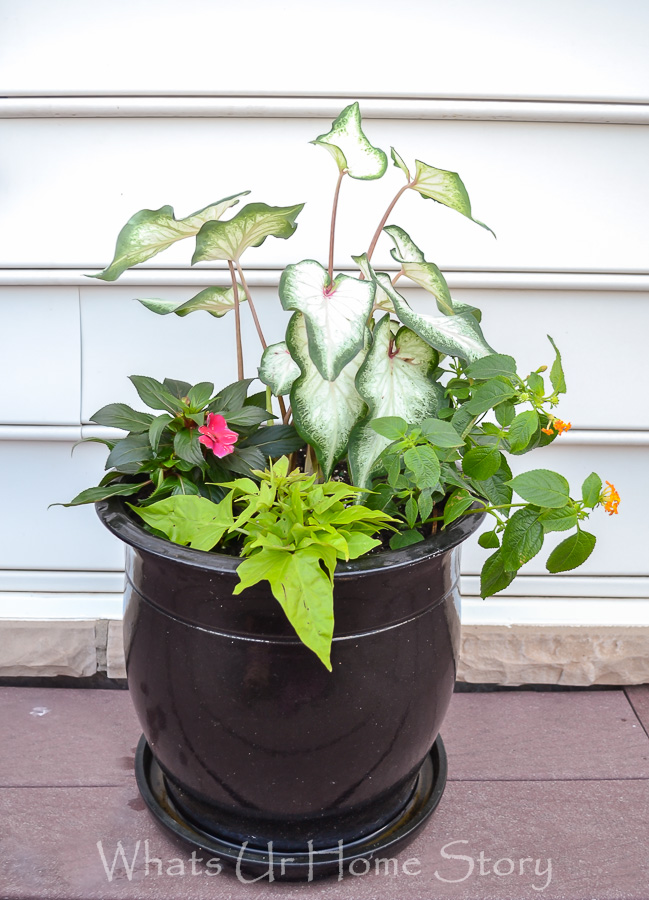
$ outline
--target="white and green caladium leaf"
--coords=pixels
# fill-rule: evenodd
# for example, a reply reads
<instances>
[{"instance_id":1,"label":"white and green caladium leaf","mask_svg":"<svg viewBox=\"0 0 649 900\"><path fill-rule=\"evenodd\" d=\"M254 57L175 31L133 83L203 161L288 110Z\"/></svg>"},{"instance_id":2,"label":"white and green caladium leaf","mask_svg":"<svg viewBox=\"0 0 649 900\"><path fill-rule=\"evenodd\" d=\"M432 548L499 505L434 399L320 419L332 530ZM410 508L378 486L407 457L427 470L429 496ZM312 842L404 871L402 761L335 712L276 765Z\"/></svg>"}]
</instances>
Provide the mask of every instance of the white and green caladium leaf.
<instances>
[{"instance_id":1,"label":"white and green caladium leaf","mask_svg":"<svg viewBox=\"0 0 649 900\"><path fill-rule=\"evenodd\" d=\"M131 217L119 233L114 257L110 265L97 275L88 276L106 281L115 281L126 269L149 259L164 250L179 240L196 235L206 222L219 219L227 209L238 203L240 198L250 193L248 190L223 199L178 221L175 217L173 207L166 205L157 210L141 210Z\"/></svg>"},{"instance_id":2,"label":"white and green caladium leaf","mask_svg":"<svg viewBox=\"0 0 649 900\"><path fill-rule=\"evenodd\" d=\"M391 442L390 438L377 433L369 424L371 419L396 416L413 425L434 415L444 403L444 388L429 377L438 365L439 354L407 327L402 327L394 334L389 315L385 315L377 324L374 330L372 346L356 377L356 388L369 407L368 415L354 428L349 441L349 459L352 483L360 487L367 487L370 483L370 475L379 455Z\"/></svg>"},{"instance_id":3,"label":"white and green caladium leaf","mask_svg":"<svg viewBox=\"0 0 649 900\"><path fill-rule=\"evenodd\" d=\"M226 221L211 221L206 223L197 234L195 252L192 258L192 265L199 261L218 260L231 260L238 261L243 252L250 247L258 247L270 236L287 239L294 233L297 227L295 220L303 208L304 204L287 207L273 207L263 203L248 204L234 217Z\"/></svg>"},{"instance_id":4,"label":"white and green caladium leaf","mask_svg":"<svg viewBox=\"0 0 649 900\"><path fill-rule=\"evenodd\" d=\"M343 110L333 123L330 131L326 134L321 135L310 143L325 147L333 156L340 171L346 171L352 178L368 180L381 178L387 167L387 156L383 151L371 145L362 130L359 103L355 102Z\"/></svg>"},{"instance_id":5,"label":"white and green caladium leaf","mask_svg":"<svg viewBox=\"0 0 649 900\"><path fill-rule=\"evenodd\" d=\"M375 284L371 281L364 281L340 274L330 284L327 270L315 260L305 260L294 265L289 265L282 274L279 285L279 296L284 309L302 312L305 316L310 356L322 377L332 381L338 378L343 368L356 357L363 345L367 329L367 322L374 302Z\"/></svg>"},{"instance_id":6,"label":"white and green caladium leaf","mask_svg":"<svg viewBox=\"0 0 649 900\"><path fill-rule=\"evenodd\" d=\"M461 178L457 173L435 168L424 163L419 160L415 160L416 168L415 177L409 187L421 194L425 198L432 199L460 213L495 235L493 231L484 223L476 219L472 215L470 199Z\"/></svg>"},{"instance_id":7,"label":"white and green caladium leaf","mask_svg":"<svg viewBox=\"0 0 649 900\"><path fill-rule=\"evenodd\" d=\"M405 175L407 180L410 181L410 173L408 168L405 163L401 157L397 152L394 147L391 147L391 157L393 161L394 166L400 169Z\"/></svg>"},{"instance_id":8,"label":"white and green caladium leaf","mask_svg":"<svg viewBox=\"0 0 649 900\"><path fill-rule=\"evenodd\" d=\"M221 317L234 308L234 291L232 287L221 287L215 286L203 290L188 301L176 301L156 298L146 299L139 299L140 303L153 312L160 315L167 315L171 313L183 317L195 311L206 311L215 317ZM243 288L239 285L239 301L245 301L246 297Z\"/></svg>"},{"instance_id":9,"label":"white and green caladium leaf","mask_svg":"<svg viewBox=\"0 0 649 900\"><path fill-rule=\"evenodd\" d=\"M296 430L304 440L314 447L318 461L324 473L325 479L329 478L336 463L346 454L349 437L353 428L366 412L365 403L355 387L356 374L365 357L370 338L367 328L365 344L354 359L345 366L335 380L324 379L311 359L305 317L300 313L295 313L290 321L287 330L287 344L293 358L299 365L301 372L300 377L293 384L290 396Z\"/></svg>"},{"instance_id":10,"label":"white and green caladium leaf","mask_svg":"<svg viewBox=\"0 0 649 900\"><path fill-rule=\"evenodd\" d=\"M388 295L401 322L413 331L429 345L445 355L455 356L470 362L494 352L484 339L479 324L471 312L467 311L451 316L431 316L415 312L392 285L382 281L382 287ZM372 279L376 281L377 277L368 263Z\"/></svg>"},{"instance_id":11,"label":"white and green caladium leaf","mask_svg":"<svg viewBox=\"0 0 649 900\"><path fill-rule=\"evenodd\" d=\"M394 307L390 298L382 286L386 281L391 284L390 276L386 273L379 272L375 272L376 279L375 284L374 308L386 312L394 313ZM372 281L366 255L360 256L352 256L353 261L358 265L365 279L369 281Z\"/></svg>"},{"instance_id":12,"label":"white and green caladium leaf","mask_svg":"<svg viewBox=\"0 0 649 900\"><path fill-rule=\"evenodd\" d=\"M286 342L279 342L268 346L263 353L260 366L258 370L260 380L269 387L275 396L282 396L289 393L294 381L300 376L300 368L293 359L287 346Z\"/></svg>"},{"instance_id":13,"label":"white and green caladium leaf","mask_svg":"<svg viewBox=\"0 0 649 900\"><path fill-rule=\"evenodd\" d=\"M426 262L424 255L406 232L397 225L387 226L383 229L392 239L396 246L391 251L392 257L400 264L404 274L414 282L432 294L436 299L439 310L446 315L452 315L456 312L446 280L436 264Z\"/></svg>"}]
</instances>

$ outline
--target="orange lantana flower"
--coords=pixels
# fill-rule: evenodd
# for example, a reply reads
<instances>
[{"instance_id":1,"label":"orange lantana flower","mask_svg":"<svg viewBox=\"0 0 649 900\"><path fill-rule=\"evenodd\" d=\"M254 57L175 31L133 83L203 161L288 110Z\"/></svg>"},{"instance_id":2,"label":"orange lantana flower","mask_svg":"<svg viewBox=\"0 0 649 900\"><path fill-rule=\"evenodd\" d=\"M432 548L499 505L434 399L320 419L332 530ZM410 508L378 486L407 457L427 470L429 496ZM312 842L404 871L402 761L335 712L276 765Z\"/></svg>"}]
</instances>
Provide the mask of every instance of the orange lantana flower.
<instances>
[{"instance_id":1,"label":"orange lantana flower","mask_svg":"<svg viewBox=\"0 0 649 900\"><path fill-rule=\"evenodd\" d=\"M571 428L571 423L566 423L561 420L557 418L552 420L549 428L542 428L541 431L546 434L551 435L553 434L553 429L560 435L567 431Z\"/></svg>"},{"instance_id":2,"label":"orange lantana flower","mask_svg":"<svg viewBox=\"0 0 649 900\"><path fill-rule=\"evenodd\" d=\"M604 509L609 515L618 514L618 506L620 502L620 498L619 494L612 483L606 481L608 488L602 493L601 498L602 502L604 502Z\"/></svg>"}]
</instances>

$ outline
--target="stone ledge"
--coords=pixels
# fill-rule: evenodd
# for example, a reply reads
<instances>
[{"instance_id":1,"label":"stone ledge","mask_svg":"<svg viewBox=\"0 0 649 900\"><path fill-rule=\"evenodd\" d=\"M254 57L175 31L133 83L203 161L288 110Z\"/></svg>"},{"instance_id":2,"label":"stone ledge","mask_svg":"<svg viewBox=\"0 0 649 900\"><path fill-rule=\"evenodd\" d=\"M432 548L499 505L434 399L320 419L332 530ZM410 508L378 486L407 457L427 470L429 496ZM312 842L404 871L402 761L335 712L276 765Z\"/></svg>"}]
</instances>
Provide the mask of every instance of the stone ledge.
<instances>
[{"instance_id":1,"label":"stone ledge","mask_svg":"<svg viewBox=\"0 0 649 900\"><path fill-rule=\"evenodd\" d=\"M545 684L569 686L644 684L649 682L649 626L608 626L466 625L462 628L462 644L458 680L470 683L490 683L501 685ZM63 675L81 677L105 672L109 678L126 678L122 636L122 623L118 620L30 620L0 619L0 677L37 677Z\"/></svg>"}]
</instances>

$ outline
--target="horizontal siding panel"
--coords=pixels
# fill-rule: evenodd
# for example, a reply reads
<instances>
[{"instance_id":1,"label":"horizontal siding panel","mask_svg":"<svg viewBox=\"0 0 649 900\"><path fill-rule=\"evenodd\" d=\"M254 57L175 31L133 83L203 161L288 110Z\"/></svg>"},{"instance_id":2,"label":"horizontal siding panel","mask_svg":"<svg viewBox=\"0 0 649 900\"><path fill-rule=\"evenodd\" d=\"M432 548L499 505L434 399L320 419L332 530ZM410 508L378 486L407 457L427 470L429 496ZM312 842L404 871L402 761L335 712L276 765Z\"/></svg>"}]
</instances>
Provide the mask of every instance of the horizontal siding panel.
<instances>
[{"instance_id":1,"label":"horizontal siding panel","mask_svg":"<svg viewBox=\"0 0 649 900\"><path fill-rule=\"evenodd\" d=\"M182 124L166 119L3 120L0 165L7 181L0 223L0 264L20 267L63 265L96 270L110 260L118 230L137 209L171 204L181 216L240 190L251 189L250 199L280 205L308 202L289 245L272 238L247 254L246 262L257 267L272 267L307 257L326 258L335 168L327 152L308 143L325 128L322 119L183 119ZM461 216L409 192L401 201L392 220L404 225L442 268L647 271L645 211L649 203L649 183L644 170L649 150L649 128L634 126L452 121L375 120L368 123L369 137L388 149L392 143L407 160L417 157L435 166L460 171L470 193L475 214L494 228L499 240ZM348 179L341 194L336 258L338 267L348 266L350 254L364 251L387 204L402 183L402 175L391 165L385 178L376 184ZM40 233L39 241L25 239L34 229L34 209L56 210L56 226ZM192 251L186 243L161 257L166 263L188 262ZM391 262L385 237L375 257L378 264Z\"/></svg>"},{"instance_id":2,"label":"horizontal siding panel","mask_svg":"<svg viewBox=\"0 0 649 900\"><path fill-rule=\"evenodd\" d=\"M646 37L649 21L647 7L636 0L577 2L520 3L513 12L510 0L465 0L460 4L431 4L425 0L406 0L397 6L384 0L371 5L331 0L324 6L289 0L279 8L262 0L241 0L235 5L186 0L181 8L171 0L158 0L153 16L148 0L112 0L109 10L85 0L22 0L3 8L0 32L0 84L4 92L45 93L259 93L260 85L269 93L336 95L354 93L384 96L464 96L649 99ZM361 49L350 49L349 40L361 35Z\"/></svg>"}]
</instances>

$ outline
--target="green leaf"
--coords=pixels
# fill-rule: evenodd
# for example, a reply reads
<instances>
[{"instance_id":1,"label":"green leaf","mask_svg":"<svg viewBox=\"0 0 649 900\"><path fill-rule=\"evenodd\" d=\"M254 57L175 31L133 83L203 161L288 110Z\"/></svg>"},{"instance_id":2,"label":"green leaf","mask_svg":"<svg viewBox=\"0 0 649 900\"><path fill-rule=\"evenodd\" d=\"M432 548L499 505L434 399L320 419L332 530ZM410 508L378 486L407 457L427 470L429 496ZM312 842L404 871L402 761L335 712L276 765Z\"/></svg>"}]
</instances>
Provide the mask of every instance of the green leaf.
<instances>
[{"instance_id":1,"label":"green leaf","mask_svg":"<svg viewBox=\"0 0 649 900\"><path fill-rule=\"evenodd\" d=\"M488 411L503 402L510 399L516 395L516 391L506 379L499 376L494 378L479 385L475 390L472 399L465 404L467 411L473 415L479 415Z\"/></svg>"},{"instance_id":2,"label":"green leaf","mask_svg":"<svg viewBox=\"0 0 649 900\"><path fill-rule=\"evenodd\" d=\"M548 338L555 351L555 359L553 362L550 373L550 380L553 388L556 393L566 393L566 384L562 364L561 355L553 339L548 334Z\"/></svg>"},{"instance_id":3,"label":"green leaf","mask_svg":"<svg viewBox=\"0 0 649 900\"><path fill-rule=\"evenodd\" d=\"M199 410L203 409L211 398L214 391L214 385L210 382L201 382L192 387L187 395L191 410Z\"/></svg>"},{"instance_id":4,"label":"green leaf","mask_svg":"<svg viewBox=\"0 0 649 900\"><path fill-rule=\"evenodd\" d=\"M258 370L260 380L270 387L275 396L282 396L289 393L293 383L300 376L300 368L292 358L285 341L267 346L263 352L260 366Z\"/></svg>"},{"instance_id":5,"label":"green leaf","mask_svg":"<svg viewBox=\"0 0 649 900\"><path fill-rule=\"evenodd\" d=\"M400 264L405 275L436 298L439 310L446 315L455 315L456 311L445 277L435 264L426 262L422 252L403 229L393 224L382 229L393 239L396 247L391 250L392 257Z\"/></svg>"},{"instance_id":6,"label":"green leaf","mask_svg":"<svg viewBox=\"0 0 649 900\"><path fill-rule=\"evenodd\" d=\"M230 286L215 287L205 288L188 301L175 301L157 298L145 299L139 299L140 303L153 312L160 315L166 315L173 313L181 317L186 316L195 311L206 311L215 317L221 317L234 308L234 289ZM239 285L239 301L243 303L246 299L243 288Z\"/></svg>"},{"instance_id":7,"label":"green leaf","mask_svg":"<svg viewBox=\"0 0 649 900\"><path fill-rule=\"evenodd\" d=\"M360 111L358 101L345 108L333 122L331 130L312 141L314 145L323 146L333 155L340 172L346 170L352 178L370 180L379 178L385 173L387 166L387 156L383 151L371 145L362 130Z\"/></svg>"},{"instance_id":8,"label":"green leaf","mask_svg":"<svg viewBox=\"0 0 649 900\"><path fill-rule=\"evenodd\" d=\"M116 442L107 459L105 469L114 468L126 474L134 474L138 471L141 464L147 460L151 459L153 455L147 434L134 434L122 439Z\"/></svg>"},{"instance_id":9,"label":"green leaf","mask_svg":"<svg viewBox=\"0 0 649 900\"><path fill-rule=\"evenodd\" d=\"M163 413L152 420L148 433L151 446L154 452L157 452L161 437L164 431L173 420L173 419L168 413Z\"/></svg>"},{"instance_id":10,"label":"green leaf","mask_svg":"<svg viewBox=\"0 0 649 900\"><path fill-rule=\"evenodd\" d=\"M524 508L516 511L508 521L503 535L501 551L504 568L508 571L516 571L539 552L543 544L544 531L539 521L539 510Z\"/></svg>"},{"instance_id":11,"label":"green leaf","mask_svg":"<svg viewBox=\"0 0 649 900\"><path fill-rule=\"evenodd\" d=\"M289 454L304 447L304 441L298 434L293 425L280 424L260 427L256 432L246 439L244 443L239 445L244 448L248 446L257 446L267 457L274 458Z\"/></svg>"},{"instance_id":12,"label":"green leaf","mask_svg":"<svg viewBox=\"0 0 649 900\"><path fill-rule=\"evenodd\" d=\"M129 377L143 402L151 408L165 410L175 415L182 411L182 407L179 398L174 397L161 383L151 377L134 375Z\"/></svg>"},{"instance_id":13,"label":"green leaf","mask_svg":"<svg viewBox=\"0 0 649 900\"><path fill-rule=\"evenodd\" d=\"M481 534L478 539L478 542L480 546L486 549L497 548L501 545L498 536L495 531L489 531Z\"/></svg>"},{"instance_id":14,"label":"green leaf","mask_svg":"<svg viewBox=\"0 0 649 900\"><path fill-rule=\"evenodd\" d=\"M438 484L441 472L439 460L433 448L427 445L411 447L404 454L404 462L407 468L413 475L416 486L421 489L428 488L433 488Z\"/></svg>"},{"instance_id":15,"label":"green leaf","mask_svg":"<svg viewBox=\"0 0 649 900\"><path fill-rule=\"evenodd\" d=\"M513 490L508 483L512 476L511 470L504 456L501 455L501 465L499 470L495 475L488 479L481 481L476 484L476 488L481 495L487 498L492 505L506 505L511 503Z\"/></svg>"},{"instance_id":16,"label":"green leaf","mask_svg":"<svg viewBox=\"0 0 649 900\"><path fill-rule=\"evenodd\" d=\"M135 507L129 504L130 508L149 525L167 536L170 541L184 546L188 545L194 548L207 551L216 546L234 521L232 513L230 494L220 503L216 504L199 495L180 493L144 508Z\"/></svg>"},{"instance_id":17,"label":"green leaf","mask_svg":"<svg viewBox=\"0 0 649 900\"><path fill-rule=\"evenodd\" d=\"M546 566L548 571L554 574L575 569L586 561L591 554L596 543L596 536L579 529L575 534L565 540L554 549L548 558Z\"/></svg>"},{"instance_id":18,"label":"green leaf","mask_svg":"<svg viewBox=\"0 0 649 900\"><path fill-rule=\"evenodd\" d=\"M599 501L599 498L602 491L602 483L601 479L596 473L592 472L584 481L582 485L582 498L586 507L591 508L595 507Z\"/></svg>"},{"instance_id":19,"label":"green leaf","mask_svg":"<svg viewBox=\"0 0 649 900\"><path fill-rule=\"evenodd\" d=\"M254 378L249 378L236 381L222 389L210 405L210 410L215 409L222 409L228 411L241 408L244 404L247 398L247 391Z\"/></svg>"},{"instance_id":20,"label":"green leaf","mask_svg":"<svg viewBox=\"0 0 649 900\"><path fill-rule=\"evenodd\" d=\"M165 378L162 383L163 387L175 398L180 399L186 397L192 386L187 382L180 380Z\"/></svg>"},{"instance_id":21,"label":"green leaf","mask_svg":"<svg viewBox=\"0 0 649 900\"><path fill-rule=\"evenodd\" d=\"M445 503L443 517L444 525L447 526L457 519L475 502L475 498L465 490L460 489L454 491L449 497Z\"/></svg>"},{"instance_id":22,"label":"green leaf","mask_svg":"<svg viewBox=\"0 0 649 900\"><path fill-rule=\"evenodd\" d=\"M199 441L197 431L193 429L184 428L175 434L174 439L174 450L177 456L189 463L199 466L203 466L205 461Z\"/></svg>"},{"instance_id":23,"label":"green leaf","mask_svg":"<svg viewBox=\"0 0 649 900\"><path fill-rule=\"evenodd\" d=\"M544 469L536 469L519 475L512 479L509 483L517 494L527 501L541 507L560 508L566 506L569 500L569 484L565 478L557 473Z\"/></svg>"},{"instance_id":24,"label":"green leaf","mask_svg":"<svg viewBox=\"0 0 649 900\"><path fill-rule=\"evenodd\" d=\"M274 414L268 412L268 411L256 406L248 406L232 411L225 410L222 414L226 417L228 426L248 427L257 425L270 419L275 418Z\"/></svg>"},{"instance_id":25,"label":"green leaf","mask_svg":"<svg viewBox=\"0 0 649 900\"><path fill-rule=\"evenodd\" d=\"M279 295L284 310L295 310L304 314L306 321L310 357L323 378L332 381L336 379L344 366L354 359L362 347L365 337L369 315L373 304L375 290L374 283L339 274L330 285L327 269L314 260L304 260L299 263L287 266L280 279Z\"/></svg>"},{"instance_id":26,"label":"green leaf","mask_svg":"<svg viewBox=\"0 0 649 900\"><path fill-rule=\"evenodd\" d=\"M413 529L409 529L397 533L392 536L389 541L390 547L393 550L401 549L423 541L424 539L423 535L418 531Z\"/></svg>"},{"instance_id":27,"label":"green leaf","mask_svg":"<svg viewBox=\"0 0 649 900\"><path fill-rule=\"evenodd\" d=\"M384 285L389 287L392 283L391 278L387 273L375 272L373 277L367 258L366 254L359 256L352 256L353 261L358 265L364 278L374 283L375 287L374 306L376 310L392 313L394 313L394 307L390 298L383 286Z\"/></svg>"},{"instance_id":28,"label":"green leaf","mask_svg":"<svg viewBox=\"0 0 649 900\"><path fill-rule=\"evenodd\" d=\"M414 529L418 514L418 505L412 494L408 499L405 506L405 514L407 523L410 529Z\"/></svg>"},{"instance_id":29,"label":"green leaf","mask_svg":"<svg viewBox=\"0 0 649 900\"><path fill-rule=\"evenodd\" d=\"M61 504L50 504L55 506L60 505L65 507L69 507L86 504L93 503L116 496L129 496L138 492L142 487L142 482L134 484L109 484L102 486L87 489L79 493L74 499L67 503Z\"/></svg>"},{"instance_id":30,"label":"green leaf","mask_svg":"<svg viewBox=\"0 0 649 900\"><path fill-rule=\"evenodd\" d=\"M539 521L542 526L545 533L569 530L577 525L578 519L576 511L570 507L566 506L558 509L549 509L543 512L539 517Z\"/></svg>"},{"instance_id":31,"label":"green leaf","mask_svg":"<svg viewBox=\"0 0 649 900\"><path fill-rule=\"evenodd\" d=\"M381 541L377 539L360 532L344 532L341 529L340 533L344 535L347 543L348 551L348 559L354 559L363 556L370 552L374 548L381 545Z\"/></svg>"},{"instance_id":32,"label":"green leaf","mask_svg":"<svg viewBox=\"0 0 649 900\"><path fill-rule=\"evenodd\" d=\"M464 456L462 462L463 472L471 478L481 481L488 479L495 475L500 468L502 458L502 454L494 447L477 447L468 451Z\"/></svg>"},{"instance_id":33,"label":"green leaf","mask_svg":"<svg viewBox=\"0 0 649 900\"><path fill-rule=\"evenodd\" d=\"M290 395L296 429L305 442L311 444L315 449L317 458L326 478L330 476L334 466L346 453L352 429L365 413L365 402L356 389L355 382L356 375L365 357L366 349L362 349L354 359L346 365L334 381L324 379L312 361L309 354L306 322L302 313L295 313L290 320L287 330L287 345L293 358L300 368L301 374L292 386Z\"/></svg>"},{"instance_id":34,"label":"green leaf","mask_svg":"<svg viewBox=\"0 0 649 900\"><path fill-rule=\"evenodd\" d=\"M238 261L245 250L250 247L258 247L270 236L283 239L289 238L296 230L295 220L303 208L304 204L286 207L273 207L263 203L248 204L234 217L224 222L218 221L207 222L197 234L195 252L192 258L192 265L199 261L216 260L229 260Z\"/></svg>"},{"instance_id":35,"label":"green leaf","mask_svg":"<svg viewBox=\"0 0 649 900\"><path fill-rule=\"evenodd\" d=\"M471 378L475 380L487 380L499 376L504 376L508 378L516 374L516 362L512 356L500 354L491 354L473 363L468 369L466 374Z\"/></svg>"},{"instance_id":36,"label":"green leaf","mask_svg":"<svg viewBox=\"0 0 649 900\"><path fill-rule=\"evenodd\" d=\"M429 518L432 512L434 504L432 498L432 493L430 489L426 489L421 491L418 501L418 508L421 521L424 522Z\"/></svg>"},{"instance_id":37,"label":"green leaf","mask_svg":"<svg viewBox=\"0 0 649 900\"><path fill-rule=\"evenodd\" d=\"M506 571L504 565L501 550L497 550L496 553L492 554L485 562L482 569L480 583L480 594L483 599L505 589L513 580L515 576L516 572Z\"/></svg>"},{"instance_id":38,"label":"green leaf","mask_svg":"<svg viewBox=\"0 0 649 900\"><path fill-rule=\"evenodd\" d=\"M389 315L385 315L375 326L372 345L356 376L356 387L359 394L367 404L368 410L366 417L356 426L350 436L348 458L353 483L361 487L369 486L372 471L379 457L391 439L378 433L369 423L373 420L388 417L396 417L414 425L435 414L443 403L443 389L431 377L438 364L438 353L407 328L401 328L394 334Z\"/></svg>"},{"instance_id":39,"label":"green leaf","mask_svg":"<svg viewBox=\"0 0 649 900\"><path fill-rule=\"evenodd\" d=\"M478 323L471 313L465 312L450 316L432 316L416 313L390 283L381 280L380 285L390 299L401 322L432 347L447 355L456 356L470 362L493 352L492 348L486 343ZM369 264L364 260L375 284L379 284L378 278Z\"/></svg>"},{"instance_id":40,"label":"green leaf","mask_svg":"<svg viewBox=\"0 0 649 900\"><path fill-rule=\"evenodd\" d=\"M408 423L402 418L398 416L386 416L373 419L369 422L370 427L378 434L392 441L398 440L406 435L408 428Z\"/></svg>"},{"instance_id":41,"label":"green leaf","mask_svg":"<svg viewBox=\"0 0 649 900\"><path fill-rule=\"evenodd\" d=\"M410 173L404 161L393 147L391 147L391 157L393 161L394 166L400 169L405 175L407 180L410 181Z\"/></svg>"},{"instance_id":42,"label":"green leaf","mask_svg":"<svg viewBox=\"0 0 649 900\"><path fill-rule=\"evenodd\" d=\"M250 192L244 192L225 198L198 211L183 219L176 220L172 206L164 206L157 210L144 209L133 215L119 233L114 258L110 265L100 273L91 277L98 278L105 281L114 281L128 268L145 261L171 246L176 241L195 235L206 222L220 218L227 209L239 202L239 198Z\"/></svg>"},{"instance_id":43,"label":"green leaf","mask_svg":"<svg viewBox=\"0 0 649 900\"><path fill-rule=\"evenodd\" d=\"M539 419L536 411L532 410L522 412L515 417L510 427L508 435L508 440L511 452L516 453L521 452L527 448L533 438L537 433L539 429Z\"/></svg>"},{"instance_id":44,"label":"green leaf","mask_svg":"<svg viewBox=\"0 0 649 900\"><path fill-rule=\"evenodd\" d=\"M420 193L422 197L431 199L459 212L493 234L493 232L489 227L472 216L471 206L468 194L462 181L458 174L450 171L438 169L416 160L415 180L408 186Z\"/></svg>"},{"instance_id":45,"label":"green leaf","mask_svg":"<svg viewBox=\"0 0 649 900\"><path fill-rule=\"evenodd\" d=\"M441 448L452 448L462 446L464 442L462 438L451 423L434 418L428 418L420 422L421 432L422 436L435 446Z\"/></svg>"},{"instance_id":46,"label":"green leaf","mask_svg":"<svg viewBox=\"0 0 649 900\"><path fill-rule=\"evenodd\" d=\"M506 401L499 404L495 409L495 418L502 427L508 427L513 421L516 415L514 402Z\"/></svg>"},{"instance_id":47,"label":"green leaf","mask_svg":"<svg viewBox=\"0 0 649 900\"><path fill-rule=\"evenodd\" d=\"M132 433L141 433L147 431L154 417L150 414L137 411L122 403L115 403L103 407L91 416L91 421L103 426L119 428Z\"/></svg>"}]
</instances>

